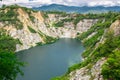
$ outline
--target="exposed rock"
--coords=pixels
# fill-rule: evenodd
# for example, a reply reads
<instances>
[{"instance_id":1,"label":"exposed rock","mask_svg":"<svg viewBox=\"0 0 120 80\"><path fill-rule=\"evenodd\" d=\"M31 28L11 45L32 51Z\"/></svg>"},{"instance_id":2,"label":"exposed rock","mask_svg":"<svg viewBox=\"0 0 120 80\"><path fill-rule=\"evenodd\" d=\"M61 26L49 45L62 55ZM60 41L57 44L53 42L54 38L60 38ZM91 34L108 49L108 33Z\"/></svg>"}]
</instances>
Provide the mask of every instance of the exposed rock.
<instances>
[{"instance_id":1,"label":"exposed rock","mask_svg":"<svg viewBox=\"0 0 120 80\"><path fill-rule=\"evenodd\" d=\"M77 70L70 73L70 80L103 80L103 78L101 74L101 68L104 63L105 63L106 59L105 58L101 58L101 59L97 61L95 65L93 65L91 69L86 68L89 66L87 66Z\"/></svg>"},{"instance_id":2,"label":"exposed rock","mask_svg":"<svg viewBox=\"0 0 120 80\"><path fill-rule=\"evenodd\" d=\"M91 33L87 38L86 38L81 41L83 42L89 39L95 35L96 34L98 33L96 32Z\"/></svg>"},{"instance_id":3,"label":"exposed rock","mask_svg":"<svg viewBox=\"0 0 120 80\"><path fill-rule=\"evenodd\" d=\"M92 37L96 34L98 33L96 32L94 32L88 36L87 39L88 39Z\"/></svg>"},{"instance_id":4,"label":"exposed rock","mask_svg":"<svg viewBox=\"0 0 120 80\"><path fill-rule=\"evenodd\" d=\"M84 32L85 32L89 29L91 29L89 28L99 20L97 19L84 19L82 20L77 24L76 28L77 32L81 33Z\"/></svg>"},{"instance_id":5,"label":"exposed rock","mask_svg":"<svg viewBox=\"0 0 120 80\"><path fill-rule=\"evenodd\" d=\"M117 20L113 23L112 24L110 27L110 31L113 31L115 36L120 35L120 20Z\"/></svg>"},{"instance_id":6,"label":"exposed rock","mask_svg":"<svg viewBox=\"0 0 120 80\"><path fill-rule=\"evenodd\" d=\"M54 38L76 38L78 32L81 33L87 31L91 26L97 22L97 19L84 19L84 20L79 22L76 27L75 29L75 24L74 26L73 22L64 22L64 26L60 27L57 28L53 26L53 23L60 21L69 17L71 16L62 16L58 14L47 14L48 16L48 18L43 18L43 14L42 16L41 12L35 12L31 11L31 13L29 13L23 9L22 8L18 8L16 13L18 14L17 19L22 23L23 27L22 29L19 29L21 30L16 29L15 25L9 24L10 25L5 25L5 23L0 22L0 28L4 28L13 38L18 39L21 41L22 45L16 45L16 51L18 51L30 48L31 47L36 46L36 43L40 42L43 43L47 43L44 40L44 38L48 36ZM29 29L30 26L36 33L32 33ZM33 16L34 17L34 21L31 20L30 16ZM40 35L40 31L41 33L43 35Z\"/></svg>"}]
</instances>

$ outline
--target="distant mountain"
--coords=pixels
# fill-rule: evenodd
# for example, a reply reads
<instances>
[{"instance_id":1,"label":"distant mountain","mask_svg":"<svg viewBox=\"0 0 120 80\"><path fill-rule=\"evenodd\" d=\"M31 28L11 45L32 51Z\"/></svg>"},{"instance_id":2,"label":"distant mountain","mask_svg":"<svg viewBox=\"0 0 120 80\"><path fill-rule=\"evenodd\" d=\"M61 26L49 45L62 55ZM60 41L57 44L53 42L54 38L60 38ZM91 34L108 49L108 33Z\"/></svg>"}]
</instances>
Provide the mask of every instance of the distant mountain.
<instances>
[{"instance_id":1,"label":"distant mountain","mask_svg":"<svg viewBox=\"0 0 120 80\"><path fill-rule=\"evenodd\" d=\"M32 8L36 10L49 11L60 11L74 13L74 12L81 13L98 13L111 11L115 11L119 12L120 10L120 6L107 7L101 6L90 7L88 6L79 7L73 6L68 6L56 4L52 4L50 5L44 5L40 7L34 7Z\"/></svg>"}]
</instances>

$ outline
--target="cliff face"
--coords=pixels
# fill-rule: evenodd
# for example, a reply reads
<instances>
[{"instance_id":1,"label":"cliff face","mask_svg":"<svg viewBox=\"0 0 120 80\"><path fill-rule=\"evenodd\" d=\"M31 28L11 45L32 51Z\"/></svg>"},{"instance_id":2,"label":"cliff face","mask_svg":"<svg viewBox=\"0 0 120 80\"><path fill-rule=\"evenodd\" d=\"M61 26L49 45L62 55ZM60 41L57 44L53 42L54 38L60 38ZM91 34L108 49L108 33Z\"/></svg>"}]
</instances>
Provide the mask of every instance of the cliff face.
<instances>
[{"instance_id":1,"label":"cliff face","mask_svg":"<svg viewBox=\"0 0 120 80\"><path fill-rule=\"evenodd\" d=\"M80 69L78 69L70 73L70 80L104 80L102 75L101 74L102 65L105 63L106 59L104 58L103 58L99 60L93 65L94 66L90 69L88 69L88 66L84 67Z\"/></svg>"},{"instance_id":2,"label":"cliff face","mask_svg":"<svg viewBox=\"0 0 120 80\"><path fill-rule=\"evenodd\" d=\"M16 13L18 14L17 18L19 19L19 22L21 22L23 28L21 29L17 29L16 26L12 25L14 24L6 25L4 24L6 23L1 23L1 28L5 28L3 29L7 30L8 34L12 36L13 38L18 39L19 39L22 44L23 45L18 44L17 46L16 44L16 51L17 51L30 48L31 47L36 45L36 43L40 42L44 42L44 41L41 36L37 33L39 30L38 25L37 27L35 22L34 24L30 19L30 16L29 15L26 11L21 8L18 8ZM34 19L36 19L41 23L37 23L40 25L45 23L43 22L44 20L41 15L39 11L38 13L32 13L33 16L34 14L35 18L37 14L38 17ZM28 27L30 27L36 31L35 33L32 33L29 29Z\"/></svg>"},{"instance_id":3,"label":"cliff face","mask_svg":"<svg viewBox=\"0 0 120 80\"><path fill-rule=\"evenodd\" d=\"M111 52L114 51L118 50L119 51L118 49L119 47L117 46L113 48L113 50L112 49L111 47L113 47L115 43L116 42L116 45L118 45L119 43L117 43L117 41L119 41L119 39L117 39L117 41L114 42L114 39L112 40L112 38L116 38L116 37L119 37L120 34L120 20L116 20L115 22L111 23L111 25L108 28L105 29L103 35L101 36L101 38L97 38L100 39L99 42L96 43L96 45L94 46L94 49L92 50L92 47L88 55L85 59L84 61L88 60L88 64L86 64L86 66L82 67L83 68L77 69L69 73L69 80L106 80L103 78L104 75L103 75L102 70L103 70L103 66L108 65L109 64L109 59L113 59L110 57L111 56L110 52L108 53L110 55L109 57L107 56L107 57L104 56L104 57L102 56L102 57L99 57L100 56L100 54L103 54L103 53L106 54L107 53L107 51L104 53L104 51L101 51L99 52L99 50L106 50L108 48L102 49L104 46L107 46L111 44L109 42L108 45L106 44L106 40L110 41L111 40L111 43L112 43L111 47L109 47L108 49L110 49L111 48ZM95 34L97 34L97 32L95 33L95 32L92 32L91 34L89 34L87 38L83 39L84 41L83 42L85 42L85 40L88 40L89 38L92 38ZM98 52L98 54L99 56L95 57L96 59L94 59L94 57L92 56L97 55L97 53L96 52ZM109 70L108 73L110 72L111 68L109 69L107 69L105 73L107 73L107 70ZM112 55L115 55L115 53L112 53ZM114 66L114 62L112 62L113 65L112 66ZM110 40L108 40L108 37L110 38ZM106 74L107 76L109 76L109 74ZM113 79L116 79L116 77L114 77ZM101 47L101 45L105 45ZM90 60L90 58L93 60ZM94 62L94 60L97 60ZM106 67L109 68L109 66ZM113 69L116 69L115 67ZM113 44L112 41L114 42ZM83 64L84 65L86 62ZM97 59L98 57L99 59ZM112 73L109 73L112 74ZM108 36L106 37L106 36ZM117 57L119 57L117 56ZM115 59L117 61L117 60ZM91 61L93 61L91 62ZM111 67L111 65L110 66ZM97 30L96 31L97 31ZM94 35L93 34L94 34ZM99 49L99 50L98 50ZM98 50L98 51L97 51ZM84 53L83 53L84 54ZM119 53L118 53L119 54ZM92 63L92 64L91 63ZM113 76L113 75L112 75Z\"/></svg>"},{"instance_id":4,"label":"cliff face","mask_svg":"<svg viewBox=\"0 0 120 80\"><path fill-rule=\"evenodd\" d=\"M12 37L19 40L22 43L16 45L16 51L24 50L37 45L38 44L44 44L54 42L56 39L61 38L76 38L76 37L81 40L86 47L86 49L84 53L83 52L84 61L78 65L77 64L77 69L73 65L73 71L69 71L71 72L68 74L67 73L67 78L63 79L63 78L59 80L67 80L66 79L73 80L104 80L102 74L102 66L107 62L107 58L109 57L111 53L115 52L115 50L119 50L119 47L115 44L120 44L119 41L115 43L113 39L112 41L112 37L110 40L106 37L106 33L108 36L108 32L112 32L114 36L119 36L120 34L120 20L115 20L117 21L113 22L112 18L116 17L120 14L117 14L113 13L114 16L110 16L107 14L101 15L98 17L102 19L100 20L96 19L90 19L88 16L86 20L84 17L84 19L79 16L80 20L76 22L74 22L76 15L74 14L64 14L66 15L55 13L46 13L37 11L33 11L33 10L21 7L16 7L18 8L12 7L8 7L4 9L0 9L0 13L4 14L0 19L0 29L5 29L7 34L8 34ZM109 44L106 42L107 38L109 42L110 41L111 41ZM109 52L110 53L106 55L107 52ZM109 20L108 16L111 18ZM113 36L111 35L109 35L109 37ZM116 37L116 40L119 40L119 38L117 39ZM103 16L103 18L101 18L101 16ZM104 17L105 17L106 17L105 20ZM113 45L108 45L111 44Z\"/></svg>"},{"instance_id":5,"label":"cliff face","mask_svg":"<svg viewBox=\"0 0 120 80\"><path fill-rule=\"evenodd\" d=\"M99 20L95 19L88 19L80 20L77 24L76 26L73 22L74 21L67 21L63 22L63 26L57 27L56 29L56 25L55 27L54 23L59 22L66 19L73 18L74 18L74 16L70 16L68 15L64 17L60 15L56 14L48 14L48 17L47 22L50 27L49 29L53 32L53 34L59 37L60 38L75 38L77 35L77 33L82 33L86 31L94 24Z\"/></svg>"},{"instance_id":6,"label":"cliff face","mask_svg":"<svg viewBox=\"0 0 120 80\"><path fill-rule=\"evenodd\" d=\"M75 38L77 35L77 33L81 33L88 30L91 26L97 22L97 20L91 19L84 19L83 21L79 21L76 27L75 25L72 21L70 22L62 22L64 23L63 26L59 27L55 27L54 23L61 21L61 20L69 18L69 16L64 16L64 17L58 14L46 14L49 16L46 18L44 18L44 13L38 12L40 11L36 12L28 9L25 9L20 7L18 8L12 9L14 13L16 13L17 14L16 19L18 20L18 24L20 22L22 26L21 30L16 28L17 25L12 24L6 25L10 21L0 22L0 28L2 28L8 31L6 32L14 38L17 39L19 39L22 44L21 46L21 44L17 44L16 47L16 51L18 51L30 48L31 47L36 46L36 43L40 43L44 44L48 42L52 42L48 40L48 37L50 37L54 40L53 41L58 38ZM8 7L7 9L3 10L3 12L7 11L8 13L9 9Z\"/></svg>"},{"instance_id":7,"label":"cliff face","mask_svg":"<svg viewBox=\"0 0 120 80\"><path fill-rule=\"evenodd\" d=\"M116 20L110 27L110 31L113 31L114 35L116 36L120 35L120 20Z\"/></svg>"}]
</instances>

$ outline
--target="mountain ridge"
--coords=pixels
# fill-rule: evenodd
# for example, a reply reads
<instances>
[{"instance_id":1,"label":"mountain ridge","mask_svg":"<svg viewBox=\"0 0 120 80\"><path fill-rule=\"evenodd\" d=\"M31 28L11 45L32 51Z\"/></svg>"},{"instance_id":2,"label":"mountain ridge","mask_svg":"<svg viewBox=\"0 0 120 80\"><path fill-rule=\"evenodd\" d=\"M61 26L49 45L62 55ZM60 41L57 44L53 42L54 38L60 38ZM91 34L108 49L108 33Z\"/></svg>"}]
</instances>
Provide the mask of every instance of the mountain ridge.
<instances>
[{"instance_id":1,"label":"mountain ridge","mask_svg":"<svg viewBox=\"0 0 120 80\"><path fill-rule=\"evenodd\" d=\"M32 8L36 10L47 11L58 11L72 13L72 12L79 13L92 13L90 12L95 13L92 11L95 11L99 13L102 12L114 11L119 12L120 10L120 6L112 6L108 7L102 6L79 6L81 7L77 6L69 6L58 4L52 4L48 5L44 5L40 7L34 7Z\"/></svg>"}]
</instances>

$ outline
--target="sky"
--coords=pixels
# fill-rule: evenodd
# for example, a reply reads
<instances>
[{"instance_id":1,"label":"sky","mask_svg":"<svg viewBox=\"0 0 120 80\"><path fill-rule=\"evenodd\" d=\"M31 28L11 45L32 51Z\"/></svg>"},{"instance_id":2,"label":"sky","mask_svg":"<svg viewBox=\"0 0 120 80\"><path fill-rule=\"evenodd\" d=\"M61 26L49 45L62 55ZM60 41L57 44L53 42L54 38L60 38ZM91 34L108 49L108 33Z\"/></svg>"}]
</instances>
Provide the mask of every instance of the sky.
<instances>
[{"instance_id":1,"label":"sky","mask_svg":"<svg viewBox=\"0 0 120 80\"><path fill-rule=\"evenodd\" d=\"M71 6L120 6L120 0L3 0L1 1L0 2L0 6L4 4L8 5L13 4L17 4L28 7L37 7L43 5L54 4L52 3L57 4L61 4Z\"/></svg>"}]
</instances>

